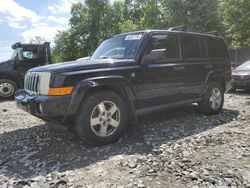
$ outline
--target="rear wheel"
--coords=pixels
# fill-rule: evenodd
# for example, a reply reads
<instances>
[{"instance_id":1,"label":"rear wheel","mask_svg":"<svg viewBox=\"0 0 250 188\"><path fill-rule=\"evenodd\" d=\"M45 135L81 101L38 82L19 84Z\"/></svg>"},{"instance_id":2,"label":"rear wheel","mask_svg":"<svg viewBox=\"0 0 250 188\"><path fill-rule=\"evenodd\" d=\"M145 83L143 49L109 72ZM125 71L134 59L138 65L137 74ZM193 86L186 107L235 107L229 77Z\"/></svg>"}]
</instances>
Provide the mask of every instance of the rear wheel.
<instances>
[{"instance_id":1,"label":"rear wheel","mask_svg":"<svg viewBox=\"0 0 250 188\"><path fill-rule=\"evenodd\" d=\"M15 91L16 93L18 86L17 88L17 84L13 81L8 79L0 79L0 99L12 99L14 96Z\"/></svg>"},{"instance_id":2,"label":"rear wheel","mask_svg":"<svg viewBox=\"0 0 250 188\"><path fill-rule=\"evenodd\" d=\"M126 107L123 101L116 93L112 92L103 91L101 92L95 93L87 97L82 104L76 119L76 131L79 137L85 141L97 145L101 145L111 143L117 141L121 135L126 125L127 121L127 112Z\"/></svg>"},{"instance_id":3,"label":"rear wheel","mask_svg":"<svg viewBox=\"0 0 250 188\"><path fill-rule=\"evenodd\" d=\"M222 109L224 102L224 91L222 85L218 82L210 82L208 86L207 92L206 93L203 99L199 104L199 106L202 112L208 115L211 115L219 113Z\"/></svg>"}]
</instances>

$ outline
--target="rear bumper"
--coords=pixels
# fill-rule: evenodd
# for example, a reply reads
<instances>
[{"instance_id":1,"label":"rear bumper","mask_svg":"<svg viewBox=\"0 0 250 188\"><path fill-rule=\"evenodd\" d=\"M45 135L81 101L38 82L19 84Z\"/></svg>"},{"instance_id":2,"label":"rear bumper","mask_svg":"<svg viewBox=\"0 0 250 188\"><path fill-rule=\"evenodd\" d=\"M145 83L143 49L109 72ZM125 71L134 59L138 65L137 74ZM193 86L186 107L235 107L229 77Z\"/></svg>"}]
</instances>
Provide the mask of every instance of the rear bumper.
<instances>
[{"instance_id":1,"label":"rear bumper","mask_svg":"<svg viewBox=\"0 0 250 188\"><path fill-rule=\"evenodd\" d=\"M24 90L19 90L15 95L16 103L17 107L35 116L48 121L52 121L57 122L64 123L64 118L70 102L71 100L71 96L35 96L31 95L27 92Z\"/></svg>"}]
</instances>

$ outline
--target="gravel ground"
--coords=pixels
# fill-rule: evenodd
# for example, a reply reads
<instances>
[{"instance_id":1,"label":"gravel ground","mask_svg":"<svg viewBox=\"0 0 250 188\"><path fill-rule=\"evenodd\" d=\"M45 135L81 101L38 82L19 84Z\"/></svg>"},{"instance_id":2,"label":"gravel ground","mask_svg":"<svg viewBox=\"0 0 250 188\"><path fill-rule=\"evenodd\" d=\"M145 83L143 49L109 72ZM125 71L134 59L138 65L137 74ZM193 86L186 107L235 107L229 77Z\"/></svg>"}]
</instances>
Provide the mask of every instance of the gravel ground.
<instances>
[{"instance_id":1,"label":"gravel ground","mask_svg":"<svg viewBox=\"0 0 250 188\"><path fill-rule=\"evenodd\" d=\"M131 187L172 188L184 187L199 188L224 188L228 187L233 188L250 187L250 94L242 92L226 94L225 106L221 114L210 116L205 116L197 111L197 107L193 105L140 117L139 123L135 126L129 126L127 131L118 143L100 147L94 147L80 141L75 134L59 128L36 118L16 108L14 101L0 102L0 187L56 187L121 188Z\"/></svg>"}]
</instances>

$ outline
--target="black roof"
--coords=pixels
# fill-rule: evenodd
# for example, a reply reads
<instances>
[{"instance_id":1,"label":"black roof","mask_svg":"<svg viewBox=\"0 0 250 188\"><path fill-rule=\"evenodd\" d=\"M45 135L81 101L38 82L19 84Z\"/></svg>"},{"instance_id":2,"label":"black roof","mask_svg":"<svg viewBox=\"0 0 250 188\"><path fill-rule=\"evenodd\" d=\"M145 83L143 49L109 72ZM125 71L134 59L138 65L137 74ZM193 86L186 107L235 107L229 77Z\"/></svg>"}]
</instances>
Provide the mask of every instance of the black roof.
<instances>
[{"instance_id":1,"label":"black roof","mask_svg":"<svg viewBox=\"0 0 250 188\"><path fill-rule=\"evenodd\" d=\"M46 42L42 44L38 44L26 43L16 42L18 43L14 43L11 47L14 51L16 48L27 47L37 47L47 45L51 43L47 42Z\"/></svg>"}]
</instances>

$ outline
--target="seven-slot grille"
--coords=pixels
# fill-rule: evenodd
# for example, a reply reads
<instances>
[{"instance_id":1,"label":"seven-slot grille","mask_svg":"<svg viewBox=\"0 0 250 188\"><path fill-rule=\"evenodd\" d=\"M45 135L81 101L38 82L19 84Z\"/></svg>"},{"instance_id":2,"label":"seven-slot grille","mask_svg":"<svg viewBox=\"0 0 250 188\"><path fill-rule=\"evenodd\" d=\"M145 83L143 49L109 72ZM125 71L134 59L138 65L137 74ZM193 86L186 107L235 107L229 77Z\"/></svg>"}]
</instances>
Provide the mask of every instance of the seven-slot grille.
<instances>
[{"instance_id":1,"label":"seven-slot grille","mask_svg":"<svg viewBox=\"0 0 250 188\"><path fill-rule=\"evenodd\" d=\"M40 90L40 77L39 73L30 72L25 75L24 88L25 90L33 94L39 94Z\"/></svg>"}]
</instances>

